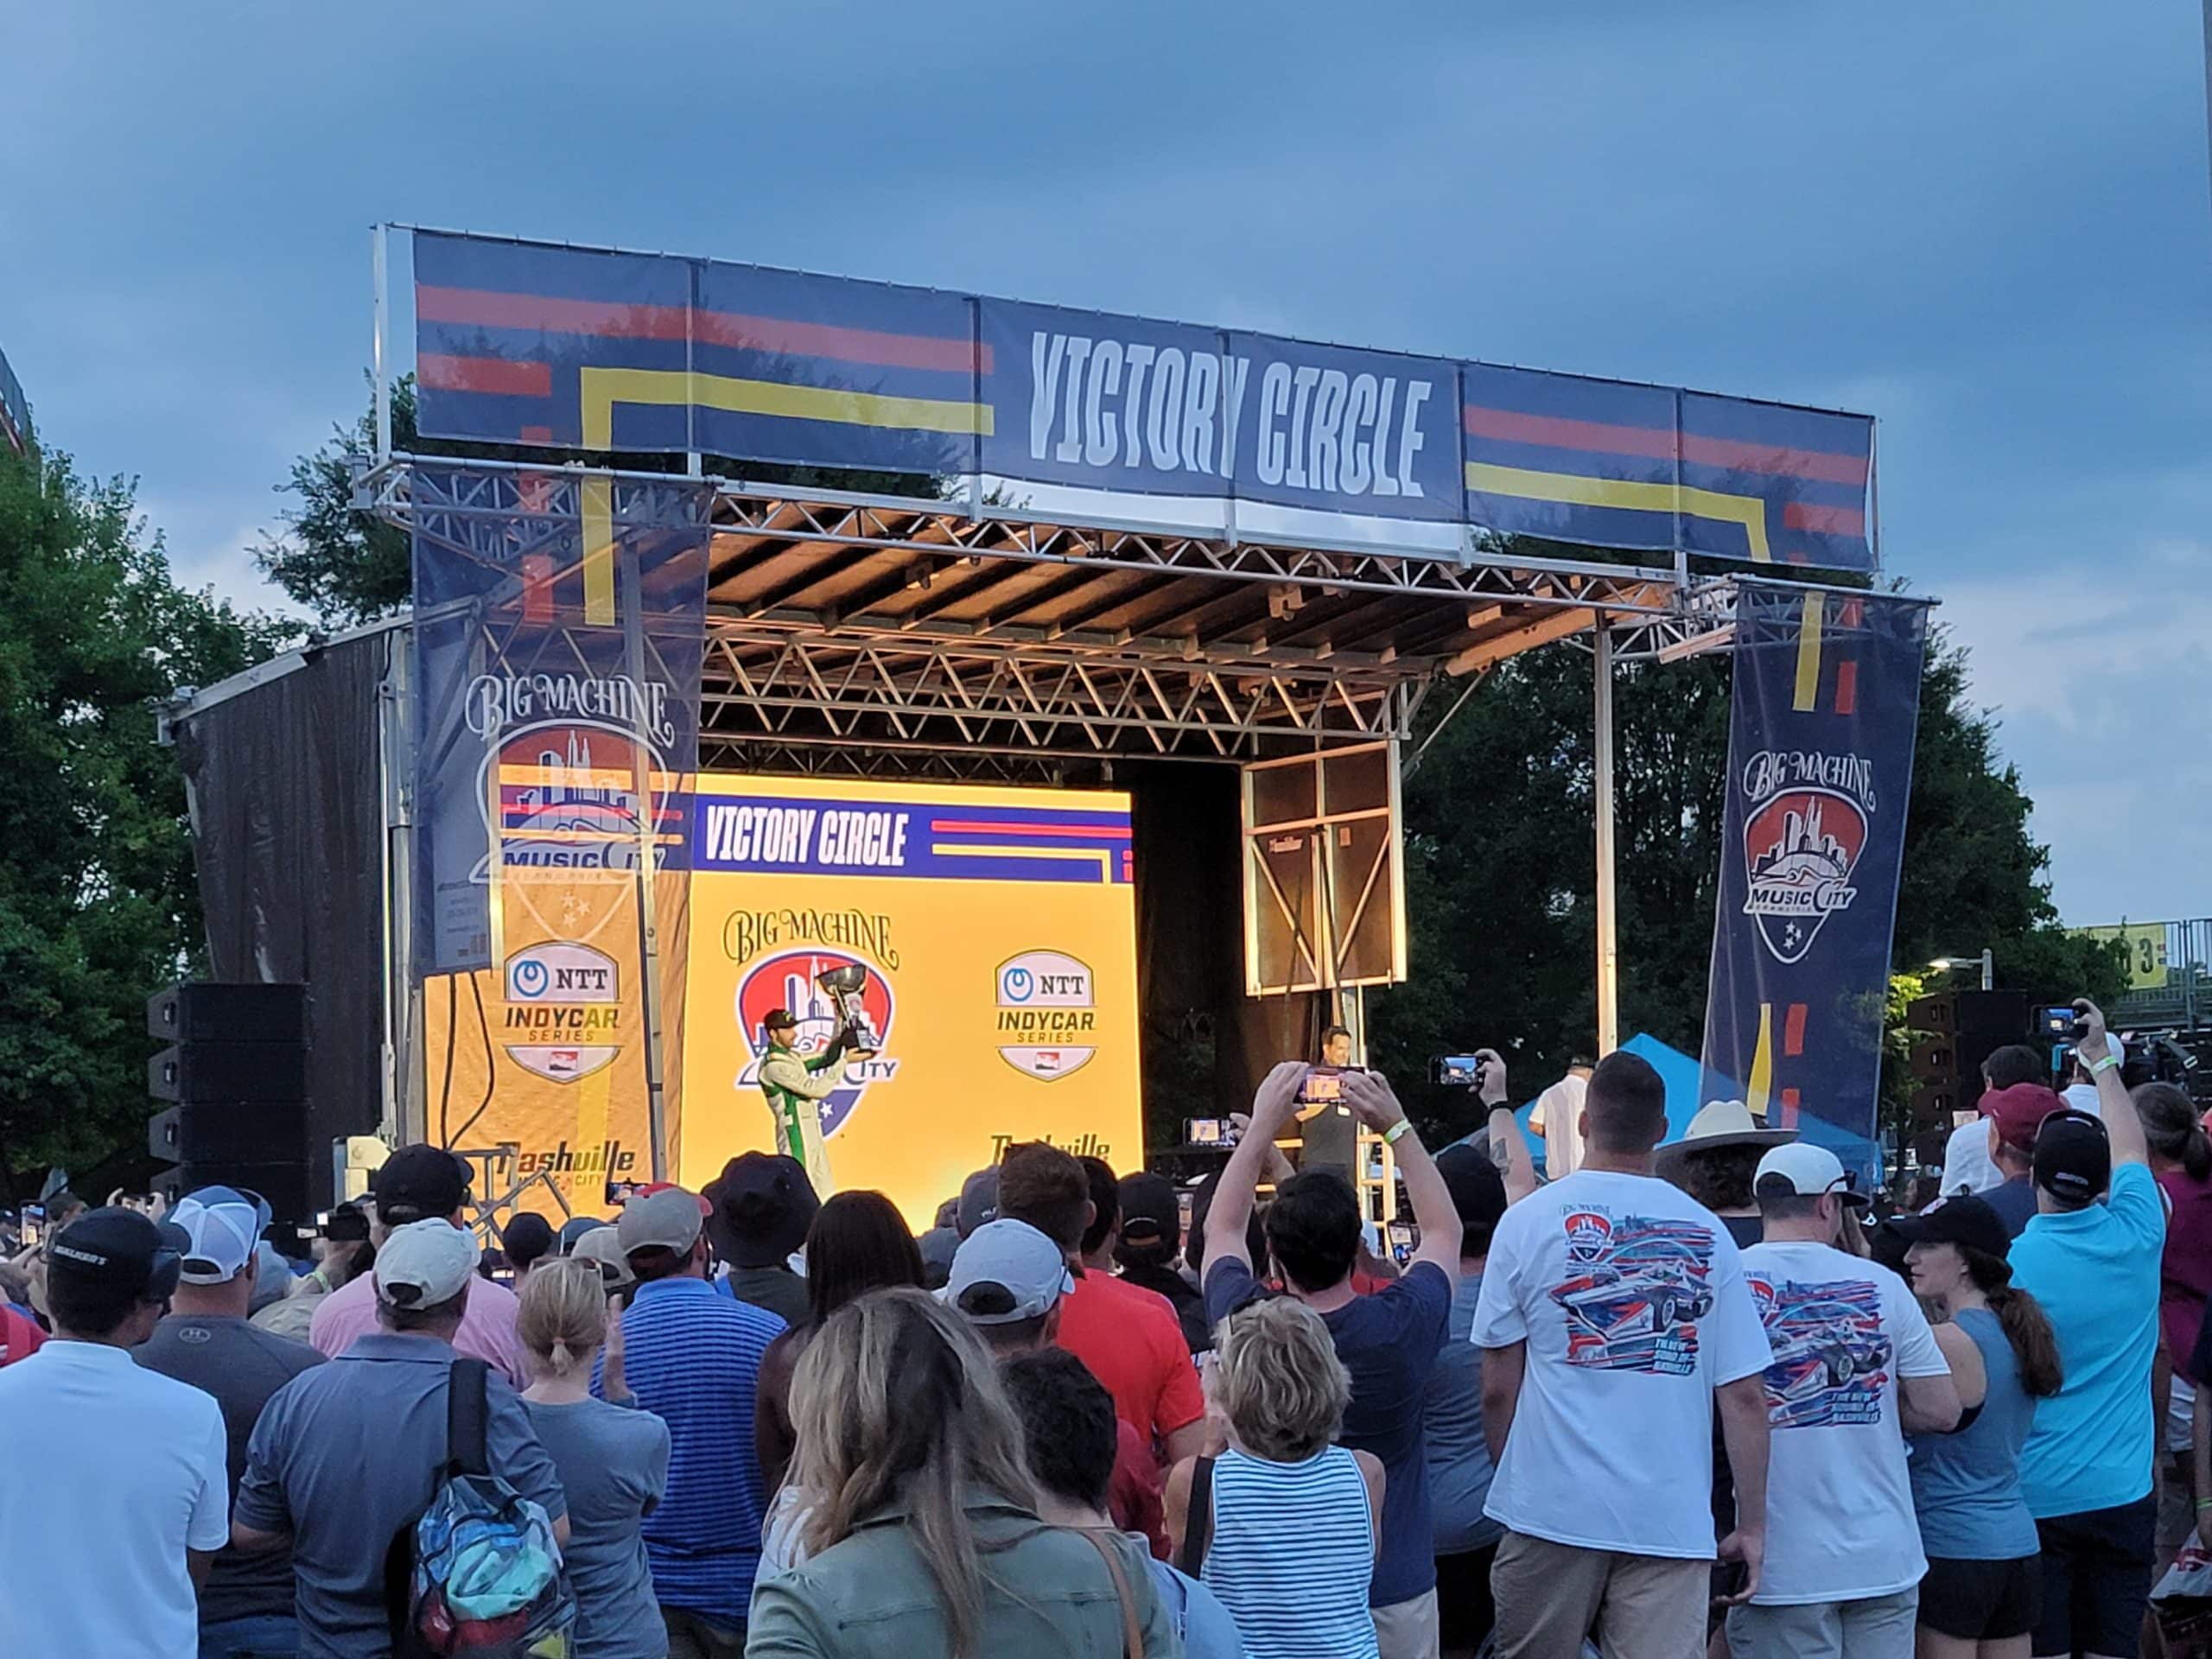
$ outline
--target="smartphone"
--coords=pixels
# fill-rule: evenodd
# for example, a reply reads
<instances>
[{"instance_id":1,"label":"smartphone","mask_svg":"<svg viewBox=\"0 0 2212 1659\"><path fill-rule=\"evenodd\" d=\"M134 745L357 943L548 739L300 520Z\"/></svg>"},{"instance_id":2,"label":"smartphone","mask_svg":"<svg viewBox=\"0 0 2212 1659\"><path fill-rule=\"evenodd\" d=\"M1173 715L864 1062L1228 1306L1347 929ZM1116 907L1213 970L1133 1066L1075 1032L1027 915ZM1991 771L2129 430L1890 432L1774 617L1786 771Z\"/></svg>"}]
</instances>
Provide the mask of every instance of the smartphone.
<instances>
[{"instance_id":1,"label":"smartphone","mask_svg":"<svg viewBox=\"0 0 2212 1659\"><path fill-rule=\"evenodd\" d=\"M1241 1133L1236 1124L1225 1119L1192 1118L1185 1120L1186 1145L1194 1147L1231 1149L1238 1144Z\"/></svg>"},{"instance_id":2,"label":"smartphone","mask_svg":"<svg viewBox=\"0 0 2212 1659\"><path fill-rule=\"evenodd\" d=\"M1357 1068L1339 1068L1325 1065L1315 1065L1309 1067L1301 1083L1297 1098L1300 1104L1305 1106L1339 1103L1343 1100L1342 1077L1344 1071Z\"/></svg>"},{"instance_id":3,"label":"smartphone","mask_svg":"<svg viewBox=\"0 0 2212 1659\"><path fill-rule=\"evenodd\" d=\"M1447 1087L1478 1088L1482 1082L1485 1065L1477 1055L1433 1057L1429 1063L1432 1084Z\"/></svg>"},{"instance_id":4,"label":"smartphone","mask_svg":"<svg viewBox=\"0 0 2212 1659\"><path fill-rule=\"evenodd\" d=\"M2040 1010L2040 1030L2043 1036L2050 1040L2077 1044L2087 1033L2086 1024L2079 1020L2075 1009L2070 1005L2046 1007Z\"/></svg>"},{"instance_id":5,"label":"smartphone","mask_svg":"<svg viewBox=\"0 0 2212 1659\"><path fill-rule=\"evenodd\" d=\"M605 1185L605 1200L610 1205L621 1205L638 1194L642 1182L618 1180L610 1179Z\"/></svg>"},{"instance_id":6,"label":"smartphone","mask_svg":"<svg viewBox=\"0 0 2212 1659\"><path fill-rule=\"evenodd\" d=\"M1408 1223L1391 1222L1387 1230L1388 1244L1395 1261L1402 1269L1408 1263L1415 1246L1414 1229Z\"/></svg>"},{"instance_id":7,"label":"smartphone","mask_svg":"<svg viewBox=\"0 0 2212 1659\"><path fill-rule=\"evenodd\" d=\"M40 1243L45 1229L46 1211L42 1204L24 1205L20 1211L21 1237L22 1245L27 1248Z\"/></svg>"}]
</instances>

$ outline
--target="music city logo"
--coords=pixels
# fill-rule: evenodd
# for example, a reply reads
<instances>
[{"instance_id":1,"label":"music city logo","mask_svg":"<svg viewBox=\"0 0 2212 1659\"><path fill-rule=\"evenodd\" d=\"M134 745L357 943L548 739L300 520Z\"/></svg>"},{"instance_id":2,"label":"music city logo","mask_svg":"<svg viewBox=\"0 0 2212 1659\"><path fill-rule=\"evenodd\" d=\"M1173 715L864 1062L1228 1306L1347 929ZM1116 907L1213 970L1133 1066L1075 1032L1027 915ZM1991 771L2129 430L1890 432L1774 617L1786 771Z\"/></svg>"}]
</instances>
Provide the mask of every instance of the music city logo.
<instances>
[{"instance_id":1,"label":"music city logo","mask_svg":"<svg viewBox=\"0 0 2212 1659\"><path fill-rule=\"evenodd\" d=\"M1864 757L1813 751L1768 751L1752 756L1739 779L1745 802L1743 849L1748 881L1744 912L1754 918L1769 953L1783 964L1794 964L1806 957L1829 915L1848 908L1858 896L1853 874L1868 838L1870 815L1877 809L1872 766Z\"/></svg>"}]
</instances>

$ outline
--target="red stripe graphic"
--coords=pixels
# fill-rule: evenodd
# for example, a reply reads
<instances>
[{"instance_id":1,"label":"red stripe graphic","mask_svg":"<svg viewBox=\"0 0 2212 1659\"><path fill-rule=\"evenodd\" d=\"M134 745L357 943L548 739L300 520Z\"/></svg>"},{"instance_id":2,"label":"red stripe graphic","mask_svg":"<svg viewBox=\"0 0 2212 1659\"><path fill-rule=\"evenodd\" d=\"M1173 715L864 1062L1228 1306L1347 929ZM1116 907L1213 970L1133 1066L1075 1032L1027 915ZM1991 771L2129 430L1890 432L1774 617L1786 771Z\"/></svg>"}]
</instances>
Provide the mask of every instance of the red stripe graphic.
<instances>
[{"instance_id":1,"label":"red stripe graphic","mask_svg":"<svg viewBox=\"0 0 2212 1659\"><path fill-rule=\"evenodd\" d=\"M417 378L423 385L442 390L542 397L550 396L550 366L543 363L423 353L417 359Z\"/></svg>"},{"instance_id":2,"label":"red stripe graphic","mask_svg":"<svg viewBox=\"0 0 2212 1659\"><path fill-rule=\"evenodd\" d=\"M1846 659L1838 662L1835 684L1834 711L1838 715L1849 716L1856 712L1856 661Z\"/></svg>"},{"instance_id":3,"label":"red stripe graphic","mask_svg":"<svg viewBox=\"0 0 2212 1659\"><path fill-rule=\"evenodd\" d=\"M1866 530L1865 515L1862 509L1790 502L1784 505L1783 522L1786 528L1822 534L1863 537Z\"/></svg>"},{"instance_id":4,"label":"red stripe graphic","mask_svg":"<svg viewBox=\"0 0 2212 1659\"><path fill-rule=\"evenodd\" d=\"M1128 827L1033 824L932 819L931 828L936 833L998 834L1019 837L1035 836L1090 839L1128 839L1132 833Z\"/></svg>"},{"instance_id":5,"label":"red stripe graphic","mask_svg":"<svg viewBox=\"0 0 2212 1659\"><path fill-rule=\"evenodd\" d=\"M1780 1128L1793 1128L1798 1127L1801 1096L1800 1091L1794 1088L1785 1088L1780 1093Z\"/></svg>"},{"instance_id":6,"label":"red stripe graphic","mask_svg":"<svg viewBox=\"0 0 2212 1659\"><path fill-rule=\"evenodd\" d=\"M1675 453L1675 434L1670 429L1633 427L1469 406L1463 410L1464 427L1471 436L1552 448L1671 460ZM1683 461L1727 469L1792 475L1821 481L1865 486L1869 468L1866 456L1795 448L1685 434L1680 439Z\"/></svg>"},{"instance_id":7,"label":"red stripe graphic","mask_svg":"<svg viewBox=\"0 0 2212 1659\"><path fill-rule=\"evenodd\" d=\"M1789 1005L1785 1019L1783 1051L1786 1057L1796 1057L1802 1054L1804 1033L1808 1014L1808 1004L1798 1003Z\"/></svg>"},{"instance_id":8,"label":"red stripe graphic","mask_svg":"<svg viewBox=\"0 0 2212 1659\"><path fill-rule=\"evenodd\" d=\"M708 343L894 367L974 372L978 362L978 344L969 340L919 336L661 305L632 304L418 285L416 298L418 321L620 338L680 341L686 338L687 319L696 327L696 339ZM994 356L988 345L980 347L981 371L991 373Z\"/></svg>"}]
</instances>

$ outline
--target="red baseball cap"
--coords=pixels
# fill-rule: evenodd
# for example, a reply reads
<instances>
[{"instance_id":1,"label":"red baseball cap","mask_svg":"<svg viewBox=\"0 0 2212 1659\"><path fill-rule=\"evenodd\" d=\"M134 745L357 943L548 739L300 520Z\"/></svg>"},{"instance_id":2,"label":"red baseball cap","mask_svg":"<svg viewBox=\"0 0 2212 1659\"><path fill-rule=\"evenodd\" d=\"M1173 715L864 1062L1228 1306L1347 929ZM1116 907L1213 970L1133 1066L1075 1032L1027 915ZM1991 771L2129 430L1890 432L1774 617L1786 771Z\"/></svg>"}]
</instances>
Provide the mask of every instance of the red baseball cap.
<instances>
[{"instance_id":1,"label":"red baseball cap","mask_svg":"<svg viewBox=\"0 0 2212 1659\"><path fill-rule=\"evenodd\" d=\"M2037 1131L2044 1117L2064 1108L2064 1103L2050 1088L2038 1083L2026 1082L1986 1092L1980 1097L1979 1110L1983 1116L1995 1120L2000 1141L2025 1155L2033 1154Z\"/></svg>"}]
</instances>

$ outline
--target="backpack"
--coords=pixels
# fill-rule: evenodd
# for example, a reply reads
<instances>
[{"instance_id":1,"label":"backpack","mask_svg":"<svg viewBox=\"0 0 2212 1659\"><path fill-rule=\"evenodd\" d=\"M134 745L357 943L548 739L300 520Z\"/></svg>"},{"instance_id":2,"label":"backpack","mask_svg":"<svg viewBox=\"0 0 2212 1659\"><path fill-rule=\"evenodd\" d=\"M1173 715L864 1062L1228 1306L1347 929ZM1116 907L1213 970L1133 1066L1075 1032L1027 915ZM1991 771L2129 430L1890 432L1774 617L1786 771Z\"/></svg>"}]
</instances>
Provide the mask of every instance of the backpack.
<instances>
[{"instance_id":1,"label":"backpack","mask_svg":"<svg viewBox=\"0 0 2212 1659\"><path fill-rule=\"evenodd\" d=\"M572 1659L575 1605L561 1573L562 1557L545 1510L488 1470L488 1366L480 1359L457 1358L448 1376L448 1457L429 1503L417 1520L394 1535L386 1555L385 1583L394 1659Z\"/></svg>"}]
</instances>

